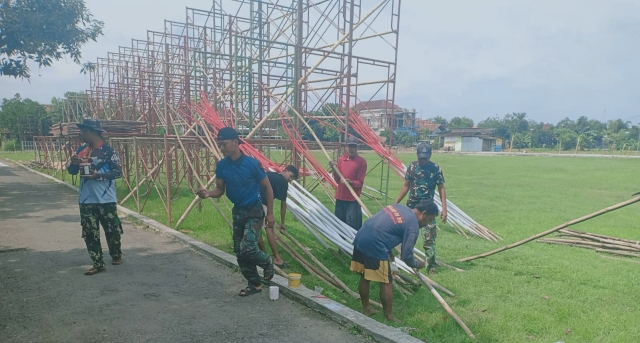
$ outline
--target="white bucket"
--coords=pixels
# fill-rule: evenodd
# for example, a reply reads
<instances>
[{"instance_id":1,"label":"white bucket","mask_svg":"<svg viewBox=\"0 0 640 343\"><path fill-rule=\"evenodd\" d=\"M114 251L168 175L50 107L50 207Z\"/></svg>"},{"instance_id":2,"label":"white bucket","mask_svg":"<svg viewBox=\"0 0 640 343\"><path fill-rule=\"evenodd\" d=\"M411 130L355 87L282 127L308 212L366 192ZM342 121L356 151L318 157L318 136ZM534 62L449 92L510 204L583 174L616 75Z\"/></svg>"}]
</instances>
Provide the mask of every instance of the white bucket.
<instances>
[{"instance_id":1,"label":"white bucket","mask_svg":"<svg viewBox=\"0 0 640 343\"><path fill-rule=\"evenodd\" d=\"M269 289L269 296L270 300L275 301L279 299L279 287L277 286L270 286Z\"/></svg>"}]
</instances>

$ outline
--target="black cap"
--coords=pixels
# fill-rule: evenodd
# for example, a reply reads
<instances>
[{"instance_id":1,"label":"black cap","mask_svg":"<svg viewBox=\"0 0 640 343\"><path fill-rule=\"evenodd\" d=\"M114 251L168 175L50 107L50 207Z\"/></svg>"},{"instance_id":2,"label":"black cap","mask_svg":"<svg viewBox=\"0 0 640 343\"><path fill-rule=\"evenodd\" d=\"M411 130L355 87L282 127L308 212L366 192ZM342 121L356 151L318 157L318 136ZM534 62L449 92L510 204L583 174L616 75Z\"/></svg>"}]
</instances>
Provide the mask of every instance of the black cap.
<instances>
[{"instance_id":1,"label":"black cap","mask_svg":"<svg viewBox=\"0 0 640 343\"><path fill-rule=\"evenodd\" d=\"M417 157L420 158L430 158L432 154L432 148L429 142L423 142L418 145L417 150Z\"/></svg>"},{"instance_id":2,"label":"black cap","mask_svg":"<svg viewBox=\"0 0 640 343\"><path fill-rule=\"evenodd\" d=\"M237 139L240 145L242 143L236 130L230 127L224 127L218 131L218 140L222 140Z\"/></svg>"},{"instance_id":3,"label":"black cap","mask_svg":"<svg viewBox=\"0 0 640 343\"><path fill-rule=\"evenodd\" d=\"M348 145L359 145L358 139L357 138L353 136L349 136L346 140L345 144Z\"/></svg>"},{"instance_id":4,"label":"black cap","mask_svg":"<svg viewBox=\"0 0 640 343\"><path fill-rule=\"evenodd\" d=\"M285 169L291 172L294 178L294 179L298 179L299 175L299 171L296 167L292 165L288 165Z\"/></svg>"},{"instance_id":5,"label":"black cap","mask_svg":"<svg viewBox=\"0 0 640 343\"><path fill-rule=\"evenodd\" d=\"M78 128L83 129L83 128L92 130L101 133L105 131L102 128L101 123L99 120L95 119L84 119L82 123L78 123L76 124Z\"/></svg>"}]
</instances>

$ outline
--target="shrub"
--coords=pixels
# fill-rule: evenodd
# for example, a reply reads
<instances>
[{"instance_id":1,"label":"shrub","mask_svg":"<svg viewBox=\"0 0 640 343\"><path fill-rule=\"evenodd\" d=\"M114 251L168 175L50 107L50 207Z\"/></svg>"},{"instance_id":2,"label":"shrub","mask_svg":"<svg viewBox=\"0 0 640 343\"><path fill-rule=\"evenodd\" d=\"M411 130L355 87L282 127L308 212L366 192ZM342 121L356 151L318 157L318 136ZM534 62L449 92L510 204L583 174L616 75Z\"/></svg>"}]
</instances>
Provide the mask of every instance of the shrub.
<instances>
[{"instance_id":1,"label":"shrub","mask_svg":"<svg viewBox=\"0 0 640 343\"><path fill-rule=\"evenodd\" d=\"M14 151L19 150L16 140L5 141L3 148L4 151Z\"/></svg>"}]
</instances>

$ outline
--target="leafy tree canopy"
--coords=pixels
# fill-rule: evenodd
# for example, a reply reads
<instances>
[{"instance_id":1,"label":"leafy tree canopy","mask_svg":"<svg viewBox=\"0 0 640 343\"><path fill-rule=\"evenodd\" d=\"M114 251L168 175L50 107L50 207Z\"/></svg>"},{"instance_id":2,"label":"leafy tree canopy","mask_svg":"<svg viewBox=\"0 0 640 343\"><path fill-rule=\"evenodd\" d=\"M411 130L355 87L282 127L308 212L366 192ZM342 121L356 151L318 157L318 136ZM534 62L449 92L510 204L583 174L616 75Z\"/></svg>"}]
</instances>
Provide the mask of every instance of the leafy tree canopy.
<instances>
[{"instance_id":1,"label":"leafy tree canopy","mask_svg":"<svg viewBox=\"0 0 640 343\"><path fill-rule=\"evenodd\" d=\"M76 64L81 64L81 47L90 40L94 41L103 34L102 30L105 23L94 19L83 0L0 0L0 75L12 76L16 78L31 79L30 69L26 63L30 60L35 61L39 67L49 67L54 62L68 55ZM86 72L94 67L92 63L86 63L80 72Z\"/></svg>"}]
</instances>

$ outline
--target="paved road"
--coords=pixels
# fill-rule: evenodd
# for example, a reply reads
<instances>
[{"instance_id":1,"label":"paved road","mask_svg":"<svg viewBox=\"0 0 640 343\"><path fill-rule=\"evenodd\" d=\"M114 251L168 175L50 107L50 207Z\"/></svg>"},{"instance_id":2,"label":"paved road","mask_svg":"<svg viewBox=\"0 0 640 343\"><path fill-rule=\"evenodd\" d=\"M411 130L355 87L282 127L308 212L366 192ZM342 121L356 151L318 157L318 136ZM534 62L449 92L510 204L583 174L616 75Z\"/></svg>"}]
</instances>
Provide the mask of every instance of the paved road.
<instances>
[{"instance_id":1,"label":"paved road","mask_svg":"<svg viewBox=\"0 0 640 343\"><path fill-rule=\"evenodd\" d=\"M91 265L80 231L77 197L74 191L17 167L0 165L0 342L296 342L366 342L363 338L354 336L333 322L301 305L282 298L275 302L269 301L267 291L243 299L235 295L246 284L240 274L184 249L181 244L128 224L124 225L123 246L124 265L117 266L107 265L107 271L93 276L82 275ZM105 249L106 263L111 261Z\"/></svg>"}]
</instances>

